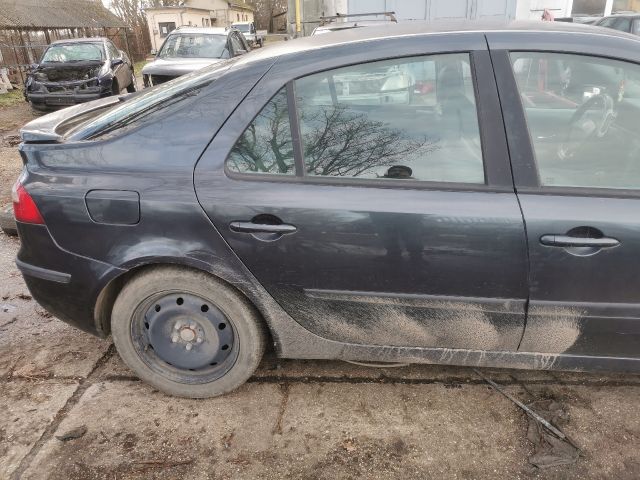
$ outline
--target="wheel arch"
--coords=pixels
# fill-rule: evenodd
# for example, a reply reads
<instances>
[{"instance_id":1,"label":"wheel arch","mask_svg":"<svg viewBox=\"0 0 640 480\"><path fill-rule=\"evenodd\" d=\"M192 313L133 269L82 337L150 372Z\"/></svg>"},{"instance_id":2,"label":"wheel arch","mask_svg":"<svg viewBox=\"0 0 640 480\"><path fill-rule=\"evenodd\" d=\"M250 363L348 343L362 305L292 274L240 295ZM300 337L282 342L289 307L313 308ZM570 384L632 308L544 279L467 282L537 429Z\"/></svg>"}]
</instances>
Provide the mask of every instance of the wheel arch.
<instances>
[{"instance_id":1,"label":"wheel arch","mask_svg":"<svg viewBox=\"0 0 640 480\"><path fill-rule=\"evenodd\" d=\"M273 337L272 326L264 313L258 306L256 300L250 292L239 286L242 282L241 273L236 273L225 267L212 265L194 258L186 258L164 257L136 261L121 267L125 271L110 279L98 294L94 308L94 318L95 326L99 333L105 337L109 335L111 330L111 315L115 301L124 286L128 281L142 272L150 269L165 266L176 266L196 272L203 272L215 277L226 284L244 298L247 302L258 314L267 330L269 337L269 344L273 346Z\"/></svg>"}]
</instances>

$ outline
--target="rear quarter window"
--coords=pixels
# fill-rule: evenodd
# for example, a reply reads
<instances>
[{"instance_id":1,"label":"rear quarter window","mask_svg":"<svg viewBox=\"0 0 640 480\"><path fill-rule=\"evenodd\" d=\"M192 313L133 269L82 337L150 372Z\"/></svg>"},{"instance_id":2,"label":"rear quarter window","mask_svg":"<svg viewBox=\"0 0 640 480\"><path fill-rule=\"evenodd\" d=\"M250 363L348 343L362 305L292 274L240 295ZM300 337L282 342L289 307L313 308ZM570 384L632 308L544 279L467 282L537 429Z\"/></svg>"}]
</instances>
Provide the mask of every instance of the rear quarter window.
<instances>
[{"instance_id":1,"label":"rear quarter window","mask_svg":"<svg viewBox=\"0 0 640 480\"><path fill-rule=\"evenodd\" d=\"M115 105L105 111L101 111L98 115L68 131L64 138L68 140L80 140L93 139L120 131L138 124L152 114L176 105L197 94L232 68L234 59L199 71L197 71L183 76L171 81L133 95L132 98Z\"/></svg>"}]
</instances>

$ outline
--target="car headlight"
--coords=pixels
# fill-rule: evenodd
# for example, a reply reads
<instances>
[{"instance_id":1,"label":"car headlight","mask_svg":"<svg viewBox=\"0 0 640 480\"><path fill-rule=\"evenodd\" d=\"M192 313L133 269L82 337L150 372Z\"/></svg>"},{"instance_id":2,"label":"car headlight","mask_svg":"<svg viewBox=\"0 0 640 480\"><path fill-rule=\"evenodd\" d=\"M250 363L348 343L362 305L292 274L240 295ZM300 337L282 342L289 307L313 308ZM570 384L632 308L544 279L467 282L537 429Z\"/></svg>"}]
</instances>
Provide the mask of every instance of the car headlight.
<instances>
[{"instance_id":1,"label":"car headlight","mask_svg":"<svg viewBox=\"0 0 640 480\"><path fill-rule=\"evenodd\" d=\"M44 82L48 81L48 78L46 74L41 72L35 72L33 76L35 80L40 82Z\"/></svg>"}]
</instances>

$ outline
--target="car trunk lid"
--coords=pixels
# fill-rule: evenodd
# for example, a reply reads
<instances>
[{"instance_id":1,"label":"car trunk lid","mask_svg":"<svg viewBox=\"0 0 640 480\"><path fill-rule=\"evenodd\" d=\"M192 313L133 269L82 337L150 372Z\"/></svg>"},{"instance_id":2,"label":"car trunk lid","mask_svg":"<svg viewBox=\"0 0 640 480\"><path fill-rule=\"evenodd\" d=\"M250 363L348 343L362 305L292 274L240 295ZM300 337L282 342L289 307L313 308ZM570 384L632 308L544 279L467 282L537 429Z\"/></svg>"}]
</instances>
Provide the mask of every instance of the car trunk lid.
<instances>
[{"instance_id":1,"label":"car trunk lid","mask_svg":"<svg viewBox=\"0 0 640 480\"><path fill-rule=\"evenodd\" d=\"M121 97L106 97L106 98L74 106L48 114L31 121L23 127L20 131L22 141L26 143L57 143L61 142L65 133L75 126L87 121L101 113L121 101Z\"/></svg>"}]
</instances>

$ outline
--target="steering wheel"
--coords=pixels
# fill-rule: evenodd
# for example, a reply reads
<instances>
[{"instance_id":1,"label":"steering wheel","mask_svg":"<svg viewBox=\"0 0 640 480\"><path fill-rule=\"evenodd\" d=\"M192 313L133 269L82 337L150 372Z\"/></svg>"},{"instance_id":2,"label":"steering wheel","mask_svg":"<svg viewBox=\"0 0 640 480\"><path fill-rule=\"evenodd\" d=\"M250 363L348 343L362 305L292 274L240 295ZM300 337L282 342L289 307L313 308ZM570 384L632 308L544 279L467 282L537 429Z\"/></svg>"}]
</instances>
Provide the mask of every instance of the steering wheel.
<instances>
[{"instance_id":1,"label":"steering wheel","mask_svg":"<svg viewBox=\"0 0 640 480\"><path fill-rule=\"evenodd\" d=\"M608 131L616 116L614 109L615 102L611 96L605 93L601 93L592 96L577 109L569 120L569 125L568 132L564 140L558 148L558 155L561 160L570 159L585 144L593 138L602 138ZM588 111L595 108L595 113L587 119L583 118ZM576 138L575 131L580 131L583 135L579 138Z\"/></svg>"}]
</instances>

